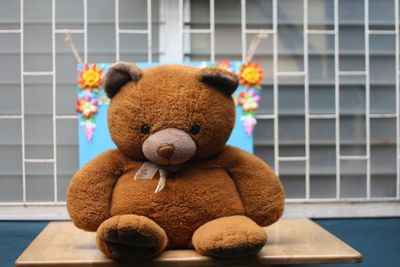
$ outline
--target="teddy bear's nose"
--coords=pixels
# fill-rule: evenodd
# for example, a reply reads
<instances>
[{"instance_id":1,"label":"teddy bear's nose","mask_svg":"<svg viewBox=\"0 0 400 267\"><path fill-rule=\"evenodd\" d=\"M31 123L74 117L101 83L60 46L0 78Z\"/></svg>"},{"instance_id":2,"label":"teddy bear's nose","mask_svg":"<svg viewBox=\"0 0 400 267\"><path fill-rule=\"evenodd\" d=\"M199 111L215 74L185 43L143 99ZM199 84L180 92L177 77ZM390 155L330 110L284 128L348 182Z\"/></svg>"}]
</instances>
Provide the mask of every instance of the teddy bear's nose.
<instances>
[{"instance_id":1,"label":"teddy bear's nose","mask_svg":"<svg viewBox=\"0 0 400 267\"><path fill-rule=\"evenodd\" d=\"M168 144L166 145L161 146L158 150L158 154L163 158L167 159L171 158L173 154L175 149L174 146Z\"/></svg>"}]
</instances>

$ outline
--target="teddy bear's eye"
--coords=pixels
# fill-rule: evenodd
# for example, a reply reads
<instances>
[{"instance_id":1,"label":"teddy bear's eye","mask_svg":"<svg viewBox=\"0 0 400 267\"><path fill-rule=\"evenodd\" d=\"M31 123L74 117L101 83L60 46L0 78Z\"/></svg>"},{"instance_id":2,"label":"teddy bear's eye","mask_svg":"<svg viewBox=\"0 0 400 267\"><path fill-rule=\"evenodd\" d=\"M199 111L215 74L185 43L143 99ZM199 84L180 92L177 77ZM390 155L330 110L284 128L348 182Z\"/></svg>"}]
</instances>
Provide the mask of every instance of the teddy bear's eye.
<instances>
[{"instance_id":1,"label":"teddy bear's eye","mask_svg":"<svg viewBox=\"0 0 400 267\"><path fill-rule=\"evenodd\" d=\"M200 130L200 126L197 124L193 124L190 129L190 133L193 134L198 134Z\"/></svg>"},{"instance_id":2,"label":"teddy bear's eye","mask_svg":"<svg viewBox=\"0 0 400 267\"><path fill-rule=\"evenodd\" d=\"M142 133L146 134L150 133L150 126L148 124L144 124L140 127L142 128L140 129Z\"/></svg>"}]
</instances>

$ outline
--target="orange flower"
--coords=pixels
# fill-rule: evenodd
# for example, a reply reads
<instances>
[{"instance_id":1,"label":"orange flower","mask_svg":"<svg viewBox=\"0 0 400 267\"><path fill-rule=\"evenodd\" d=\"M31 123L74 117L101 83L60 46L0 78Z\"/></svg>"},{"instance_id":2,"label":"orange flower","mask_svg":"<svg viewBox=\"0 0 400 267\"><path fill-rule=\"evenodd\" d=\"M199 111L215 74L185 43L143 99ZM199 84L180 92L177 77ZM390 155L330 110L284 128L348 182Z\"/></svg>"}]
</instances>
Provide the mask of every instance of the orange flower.
<instances>
[{"instance_id":1,"label":"orange flower","mask_svg":"<svg viewBox=\"0 0 400 267\"><path fill-rule=\"evenodd\" d=\"M84 64L84 70L77 70L80 75L80 76L77 80L77 81L80 85L80 89L88 89L91 91L95 88L99 88L102 82L102 73L103 69L101 68L97 68L97 64L93 64L91 68L90 68L88 64Z\"/></svg>"},{"instance_id":2,"label":"orange flower","mask_svg":"<svg viewBox=\"0 0 400 267\"><path fill-rule=\"evenodd\" d=\"M224 61L216 61L216 67L224 70L229 71L233 73L234 73L234 71L231 65L231 64L230 60L226 60Z\"/></svg>"},{"instance_id":3,"label":"orange flower","mask_svg":"<svg viewBox=\"0 0 400 267\"><path fill-rule=\"evenodd\" d=\"M246 66L245 64L241 66L240 75L240 84L245 85L247 88L252 87L260 87L260 83L263 79L262 74L263 74L263 70L259 68L259 64L253 64L249 61Z\"/></svg>"}]
</instances>

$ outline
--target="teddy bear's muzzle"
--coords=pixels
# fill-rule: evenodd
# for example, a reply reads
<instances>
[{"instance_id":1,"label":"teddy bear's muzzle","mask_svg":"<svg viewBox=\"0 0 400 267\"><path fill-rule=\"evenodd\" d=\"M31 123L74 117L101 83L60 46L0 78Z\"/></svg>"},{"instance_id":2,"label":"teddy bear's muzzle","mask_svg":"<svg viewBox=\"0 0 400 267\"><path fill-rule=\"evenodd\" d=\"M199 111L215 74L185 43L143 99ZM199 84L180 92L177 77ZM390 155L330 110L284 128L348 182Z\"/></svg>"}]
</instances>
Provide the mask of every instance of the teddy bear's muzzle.
<instances>
[{"instance_id":1,"label":"teddy bear's muzzle","mask_svg":"<svg viewBox=\"0 0 400 267\"><path fill-rule=\"evenodd\" d=\"M167 128L158 131L152 134L144 141L142 146L142 150L146 158L152 162L157 164L166 165L174 165L183 163L190 159L196 152L197 149L194 141L190 135L184 131L176 128Z\"/></svg>"}]
</instances>

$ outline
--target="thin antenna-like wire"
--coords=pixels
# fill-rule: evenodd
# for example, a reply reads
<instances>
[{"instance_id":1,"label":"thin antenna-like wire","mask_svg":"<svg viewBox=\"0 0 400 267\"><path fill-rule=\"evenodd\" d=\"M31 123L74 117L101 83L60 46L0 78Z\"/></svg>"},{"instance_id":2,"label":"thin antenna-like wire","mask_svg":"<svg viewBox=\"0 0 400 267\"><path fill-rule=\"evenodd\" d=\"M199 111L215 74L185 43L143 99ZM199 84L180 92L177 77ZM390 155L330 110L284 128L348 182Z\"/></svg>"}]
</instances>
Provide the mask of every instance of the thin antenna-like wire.
<instances>
[{"instance_id":1,"label":"thin antenna-like wire","mask_svg":"<svg viewBox=\"0 0 400 267\"><path fill-rule=\"evenodd\" d=\"M68 32L66 32L66 38L64 39L67 44L70 48L77 61L80 65L83 65L84 63L77 50L72 38Z\"/></svg>"},{"instance_id":2,"label":"thin antenna-like wire","mask_svg":"<svg viewBox=\"0 0 400 267\"><path fill-rule=\"evenodd\" d=\"M262 39L266 39L268 37L268 33L264 32L262 32L252 38L248 51L246 61L247 62L251 61Z\"/></svg>"}]
</instances>

